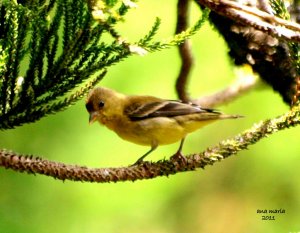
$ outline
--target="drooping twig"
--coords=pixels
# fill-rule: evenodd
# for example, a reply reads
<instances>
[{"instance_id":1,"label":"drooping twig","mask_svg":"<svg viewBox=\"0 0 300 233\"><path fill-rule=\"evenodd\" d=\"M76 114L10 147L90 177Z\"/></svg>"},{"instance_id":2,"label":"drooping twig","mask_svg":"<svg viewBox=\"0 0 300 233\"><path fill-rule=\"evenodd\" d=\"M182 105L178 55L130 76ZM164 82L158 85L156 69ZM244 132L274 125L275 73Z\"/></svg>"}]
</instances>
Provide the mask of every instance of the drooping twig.
<instances>
[{"instance_id":1,"label":"drooping twig","mask_svg":"<svg viewBox=\"0 0 300 233\"><path fill-rule=\"evenodd\" d=\"M176 87L177 95L182 101L187 102L189 101L189 96L187 90L187 84L192 65L193 65L193 58L192 53L190 47L190 42L186 39L182 44L178 45L179 52L181 60L181 66L178 77L177 76ZM191 0L178 0L177 7L177 22L176 29L175 33L177 34L181 32L186 30L188 26L188 21L189 1Z\"/></svg>"},{"instance_id":2,"label":"drooping twig","mask_svg":"<svg viewBox=\"0 0 300 233\"><path fill-rule=\"evenodd\" d=\"M204 107L211 108L227 103L240 96L250 90L257 84L258 78L253 75L247 75L249 76L237 77L237 78L234 83L222 90L207 96L204 96L197 99L192 100L192 102L199 105Z\"/></svg>"},{"instance_id":3,"label":"drooping twig","mask_svg":"<svg viewBox=\"0 0 300 233\"><path fill-rule=\"evenodd\" d=\"M267 136L284 129L295 126L300 124L300 107L298 104L286 113L276 118L255 124L252 128L231 139L220 142L219 144L206 150L202 153L186 156L186 160L163 160L156 162L145 162L139 165L119 168L89 168L81 166L71 165L67 165L37 158L31 156L19 155L13 152L0 150L0 166L20 172L26 172L32 174L40 174L63 180L67 180L93 182L97 182L101 183L106 182L131 181L142 179L149 179L161 176L168 176L175 173L194 170L197 168L203 168L209 165L213 165L215 162L220 161L242 150L246 149L253 144Z\"/></svg>"}]
</instances>

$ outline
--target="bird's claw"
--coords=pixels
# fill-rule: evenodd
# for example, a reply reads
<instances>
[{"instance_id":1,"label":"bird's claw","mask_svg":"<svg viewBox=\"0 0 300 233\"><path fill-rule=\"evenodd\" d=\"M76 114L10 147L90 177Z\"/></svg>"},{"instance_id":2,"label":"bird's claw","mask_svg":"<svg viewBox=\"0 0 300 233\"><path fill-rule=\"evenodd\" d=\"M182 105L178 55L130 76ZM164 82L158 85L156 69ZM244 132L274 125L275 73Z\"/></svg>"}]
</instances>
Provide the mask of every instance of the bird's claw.
<instances>
[{"instance_id":1,"label":"bird's claw","mask_svg":"<svg viewBox=\"0 0 300 233\"><path fill-rule=\"evenodd\" d=\"M135 166L141 165L144 161L142 160L144 159L138 159L135 163L131 164L130 167Z\"/></svg>"},{"instance_id":2,"label":"bird's claw","mask_svg":"<svg viewBox=\"0 0 300 233\"><path fill-rule=\"evenodd\" d=\"M187 164L188 161L186 157L179 151L178 151L172 156L171 156L170 160L173 162L177 162L181 164Z\"/></svg>"}]
</instances>

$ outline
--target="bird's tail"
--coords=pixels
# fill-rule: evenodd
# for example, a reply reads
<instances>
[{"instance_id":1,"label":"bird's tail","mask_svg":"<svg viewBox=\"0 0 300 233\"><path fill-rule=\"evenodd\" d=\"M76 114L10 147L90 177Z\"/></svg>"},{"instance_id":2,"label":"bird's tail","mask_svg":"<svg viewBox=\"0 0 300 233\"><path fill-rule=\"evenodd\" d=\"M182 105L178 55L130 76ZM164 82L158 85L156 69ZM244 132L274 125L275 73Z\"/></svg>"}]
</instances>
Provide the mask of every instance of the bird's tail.
<instances>
[{"instance_id":1,"label":"bird's tail","mask_svg":"<svg viewBox=\"0 0 300 233\"><path fill-rule=\"evenodd\" d=\"M242 118L245 116L239 115L234 115L224 114L220 114L218 118L219 119L231 119Z\"/></svg>"}]
</instances>

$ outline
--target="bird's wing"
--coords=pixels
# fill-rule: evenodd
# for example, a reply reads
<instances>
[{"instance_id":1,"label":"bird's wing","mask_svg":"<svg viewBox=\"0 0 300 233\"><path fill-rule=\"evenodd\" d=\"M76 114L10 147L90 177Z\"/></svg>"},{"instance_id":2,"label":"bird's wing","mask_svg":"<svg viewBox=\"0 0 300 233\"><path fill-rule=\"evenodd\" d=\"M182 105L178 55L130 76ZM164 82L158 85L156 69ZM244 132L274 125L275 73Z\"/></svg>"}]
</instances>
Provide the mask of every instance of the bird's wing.
<instances>
[{"instance_id":1,"label":"bird's wing","mask_svg":"<svg viewBox=\"0 0 300 233\"><path fill-rule=\"evenodd\" d=\"M138 120L147 118L160 117L172 117L196 113L214 113L217 115L221 114L211 109L205 109L200 107L200 106L190 103L183 103L179 101L164 100L162 101L153 101L146 103L137 102L129 107L128 106L125 110L126 115L130 118L134 120Z\"/></svg>"}]
</instances>

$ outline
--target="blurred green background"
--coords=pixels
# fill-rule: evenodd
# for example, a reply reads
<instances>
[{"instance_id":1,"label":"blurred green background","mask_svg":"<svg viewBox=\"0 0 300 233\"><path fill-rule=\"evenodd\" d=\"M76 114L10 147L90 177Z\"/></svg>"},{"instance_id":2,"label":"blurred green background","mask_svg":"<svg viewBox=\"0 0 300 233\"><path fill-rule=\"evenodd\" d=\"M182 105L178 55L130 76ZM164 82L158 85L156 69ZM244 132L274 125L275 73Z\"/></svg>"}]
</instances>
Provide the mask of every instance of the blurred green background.
<instances>
[{"instance_id":1,"label":"blurred green background","mask_svg":"<svg viewBox=\"0 0 300 233\"><path fill-rule=\"evenodd\" d=\"M113 233L134 232L157 233L186 232L210 232L214 233L229 232L300 232L300 200L299 169L300 159L299 128L293 128L273 135L252 146L248 150L205 169L149 180L111 184L95 184L55 180L51 177L27 175L0 168L0 232L7 233L13 232L48 233L86 232L91 233L102 232ZM88 116L84 105L85 101L81 100L75 105L60 113L44 118L40 121L10 130L0 132L0 147L23 153L38 155L50 160L95 167L125 166L132 163L150 148L135 145L122 140L109 130L97 124L88 126ZM108 74L100 84L127 94L148 94L170 99L175 99L174 82L179 70L180 61L175 47L142 57L134 56L110 68ZM228 105L219 107L222 112L245 115L243 119L218 122L190 135L185 142L184 153L199 152L250 127L256 122L279 115L288 110L281 100L280 96L272 91L268 86L263 86L246 94ZM227 49L221 37L207 24L192 39L193 50L196 60L189 85L189 91L193 97L210 94L226 86L234 80L233 67L227 55ZM138 8L129 12L125 23L118 25L118 29L130 41L134 41L146 34L152 25L156 16L162 18L162 24L157 38L165 38L172 35L175 27L176 1L140 1ZM155 160L172 155L179 145L175 144L158 148L148 159ZM257 209L281 209L285 209L285 214L275 214L275 220L263 221L262 214L257 213ZM192 5L192 22L200 15L197 6Z\"/></svg>"}]
</instances>

